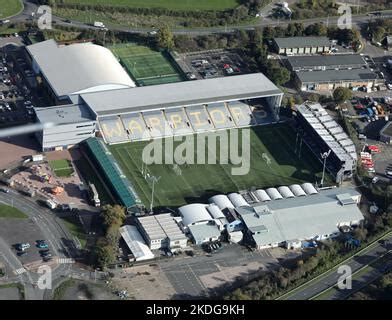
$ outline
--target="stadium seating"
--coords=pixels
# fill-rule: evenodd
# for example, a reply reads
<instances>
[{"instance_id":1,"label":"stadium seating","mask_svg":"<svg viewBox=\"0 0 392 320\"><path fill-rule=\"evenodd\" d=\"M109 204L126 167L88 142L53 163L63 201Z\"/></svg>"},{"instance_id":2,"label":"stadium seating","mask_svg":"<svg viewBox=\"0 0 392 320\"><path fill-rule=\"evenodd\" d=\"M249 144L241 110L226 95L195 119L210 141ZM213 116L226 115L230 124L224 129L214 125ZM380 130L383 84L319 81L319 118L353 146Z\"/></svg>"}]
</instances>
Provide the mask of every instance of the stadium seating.
<instances>
[{"instance_id":1,"label":"stadium seating","mask_svg":"<svg viewBox=\"0 0 392 320\"><path fill-rule=\"evenodd\" d=\"M111 116L107 117L103 117L99 118L99 123L103 133L106 142L110 144L111 143L115 143L130 142L130 139L125 128L124 129L123 123L120 118L119 116Z\"/></svg>"},{"instance_id":2,"label":"stadium seating","mask_svg":"<svg viewBox=\"0 0 392 320\"><path fill-rule=\"evenodd\" d=\"M162 110L156 110L154 111L142 112L143 117L148 129L150 130L150 134L152 138L166 137L174 135L173 134L173 132L170 126L167 122Z\"/></svg>"},{"instance_id":3,"label":"stadium seating","mask_svg":"<svg viewBox=\"0 0 392 320\"><path fill-rule=\"evenodd\" d=\"M131 141L136 141L148 139L150 138L150 133L147 127L141 114L142 113L133 113L131 114L121 115L121 118L125 128L126 128Z\"/></svg>"},{"instance_id":4,"label":"stadium seating","mask_svg":"<svg viewBox=\"0 0 392 320\"><path fill-rule=\"evenodd\" d=\"M234 101L232 102L228 102L227 105L234 120L238 128L239 127L244 127L254 125L256 125L256 121L253 119L251 111L249 106L246 104L242 102L238 101Z\"/></svg>"},{"instance_id":5,"label":"stadium seating","mask_svg":"<svg viewBox=\"0 0 392 320\"><path fill-rule=\"evenodd\" d=\"M233 128L237 127L232 117L225 104L223 103L213 103L215 104L211 104L207 105L207 109L211 119L216 129L226 129Z\"/></svg>"},{"instance_id":6,"label":"stadium seating","mask_svg":"<svg viewBox=\"0 0 392 320\"><path fill-rule=\"evenodd\" d=\"M214 131L215 129L214 125L209 117L204 105L198 105L196 106L189 106L185 109L189 119L195 132L203 132Z\"/></svg>"},{"instance_id":7,"label":"stadium seating","mask_svg":"<svg viewBox=\"0 0 392 320\"><path fill-rule=\"evenodd\" d=\"M166 118L167 121L169 125L172 129L174 134L177 135L189 134L194 132L192 127L186 114L184 110L185 109L181 107L179 108L171 108L164 111Z\"/></svg>"}]
</instances>

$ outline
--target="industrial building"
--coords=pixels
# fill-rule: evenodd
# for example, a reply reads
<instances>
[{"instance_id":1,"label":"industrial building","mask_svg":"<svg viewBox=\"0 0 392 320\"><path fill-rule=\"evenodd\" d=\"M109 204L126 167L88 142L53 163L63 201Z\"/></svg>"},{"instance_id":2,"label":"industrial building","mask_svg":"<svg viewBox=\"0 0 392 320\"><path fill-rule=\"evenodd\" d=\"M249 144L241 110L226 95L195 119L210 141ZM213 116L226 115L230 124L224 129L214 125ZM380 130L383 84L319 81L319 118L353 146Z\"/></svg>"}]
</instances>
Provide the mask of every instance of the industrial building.
<instances>
[{"instance_id":1,"label":"industrial building","mask_svg":"<svg viewBox=\"0 0 392 320\"><path fill-rule=\"evenodd\" d=\"M297 247L305 240L323 240L335 237L340 233L339 228L343 226L357 226L364 218L357 205L360 201L360 194L351 188L338 188L316 189L311 183L305 183L301 185L282 186L277 188L259 189L237 194L246 203L239 206L225 201L225 205L221 200L226 196L222 195L211 197L208 202L221 201L222 209L235 210L238 220L230 224L238 226L237 230L227 228L228 234L242 230L244 236L244 240L260 249L281 246L288 248Z\"/></svg>"},{"instance_id":2,"label":"industrial building","mask_svg":"<svg viewBox=\"0 0 392 320\"><path fill-rule=\"evenodd\" d=\"M187 247L187 238L174 219L169 212L168 214L163 214L140 217L136 219L137 224L139 229L145 240L151 250L164 249L172 251L183 248Z\"/></svg>"},{"instance_id":3,"label":"industrial building","mask_svg":"<svg viewBox=\"0 0 392 320\"><path fill-rule=\"evenodd\" d=\"M302 241L307 240L324 240L338 236L340 233L340 227L345 226L358 226L364 218L357 205L360 200L360 194L353 189L345 188L333 188L325 190L319 190L316 194L291 198L285 198L263 202L255 203L248 206L243 206L236 209L246 227L245 239L253 244L258 249L282 246L288 248L296 248L301 246Z\"/></svg>"},{"instance_id":4,"label":"industrial building","mask_svg":"<svg viewBox=\"0 0 392 320\"><path fill-rule=\"evenodd\" d=\"M289 57L287 60L289 68L294 74L294 80L297 87L303 91L331 91L338 87L356 88L363 87L373 87L378 81L378 75L370 69L363 56L355 54L343 54L341 55L329 55L301 56Z\"/></svg>"},{"instance_id":5,"label":"industrial building","mask_svg":"<svg viewBox=\"0 0 392 320\"><path fill-rule=\"evenodd\" d=\"M284 38L275 38L273 41L274 50L278 53L284 55L307 54L315 54L319 53L328 52L332 49L332 45L330 40L326 37L288 37Z\"/></svg>"},{"instance_id":6,"label":"industrial building","mask_svg":"<svg viewBox=\"0 0 392 320\"><path fill-rule=\"evenodd\" d=\"M300 143L305 142L319 160L324 162L320 155L331 150L326 162L326 168L335 179L338 184L347 178L351 178L356 169L357 161L357 155L355 146L353 142L340 126L327 112L319 103L314 103L307 102L296 107L296 118L298 126L298 134L300 139Z\"/></svg>"},{"instance_id":7,"label":"industrial building","mask_svg":"<svg viewBox=\"0 0 392 320\"><path fill-rule=\"evenodd\" d=\"M379 83L377 74L367 69L353 69L351 70L331 70L310 72L312 71L295 72L295 83L298 88L303 91L331 91L339 87L352 88L366 87L371 88Z\"/></svg>"},{"instance_id":8,"label":"industrial building","mask_svg":"<svg viewBox=\"0 0 392 320\"><path fill-rule=\"evenodd\" d=\"M124 225L119 230L120 234L124 240L128 247L132 253L134 261L140 261L152 259L155 257L154 255L146 244L142 236L137 229L137 227L130 225Z\"/></svg>"},{"instance_id":9,"label":"industrial building","mask_svg":"<svg viewBox=\"0 0 392 320\"><path fill-rule=\"evenodd\" d=\"M340 54L338 55L324 55L302 56L298 56L288 57L287 60L291 71L299 72L300 71L322 71L329 70L356 69L367 68L367 63L364 58L364 57L358 54Z\"/></svg>"}]
</instances>

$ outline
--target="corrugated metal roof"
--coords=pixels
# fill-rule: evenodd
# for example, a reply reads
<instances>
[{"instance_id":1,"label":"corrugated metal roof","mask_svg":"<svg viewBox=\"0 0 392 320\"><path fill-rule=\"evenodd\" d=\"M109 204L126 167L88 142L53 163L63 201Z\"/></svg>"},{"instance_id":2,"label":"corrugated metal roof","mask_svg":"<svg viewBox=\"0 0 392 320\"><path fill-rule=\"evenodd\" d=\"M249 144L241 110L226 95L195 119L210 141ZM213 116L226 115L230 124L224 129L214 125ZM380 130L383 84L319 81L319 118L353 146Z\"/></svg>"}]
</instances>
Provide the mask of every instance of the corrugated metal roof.
<instances>
[{"instance_id":1,"label":"corrugated metal roof","mask_svg":"<svg viewBox=\"0 0 392 320\"><path fill-rule=\"evenodd\" d=\"M310 67L324 67L322 66L331 67L338 66L353 67L364 66L367 64L363 57L358 54L340 54L338 55L327 55L297 56L292 56L287 58L289 62L293 68Z\"/></svg>"},{"instance_id":2,"label":"corrugated metal roof","mask_svg":"<svg viewBox=\"0 0 392 320\"><path fill-rule=\"evenodd\" d=\"M373 81L377 79L377 75L369 70L359 69L354 69L350 70L336 70L314 71L306 71L296 72L296 74L302 83L313 83L332 82L334 83L340 81Z\"/></svg>"},{"instance_id":3,"label":"corrugated metal roof","mask_svg":"<svg viewBox=\"0 0 392 320\"><path fill-rule=\"evenodd\" d=\"M295 48L312 47L331 46L331 41L326 37L287 37L285 38L276 38L274 39L279 48Z\"/></svg>"},{"instance_id":4,"label":"corrugated metal roof","mask_svg":"<svg viewBox=\"0 0 392 320\"><path fill-rule=\"evenodd\" d=\"M118 230L131 251L137 261L145 260L154 258L154 255L149 248L145 243L143 238L135 226L125 225Z\"/></svg>"}]
</instances>

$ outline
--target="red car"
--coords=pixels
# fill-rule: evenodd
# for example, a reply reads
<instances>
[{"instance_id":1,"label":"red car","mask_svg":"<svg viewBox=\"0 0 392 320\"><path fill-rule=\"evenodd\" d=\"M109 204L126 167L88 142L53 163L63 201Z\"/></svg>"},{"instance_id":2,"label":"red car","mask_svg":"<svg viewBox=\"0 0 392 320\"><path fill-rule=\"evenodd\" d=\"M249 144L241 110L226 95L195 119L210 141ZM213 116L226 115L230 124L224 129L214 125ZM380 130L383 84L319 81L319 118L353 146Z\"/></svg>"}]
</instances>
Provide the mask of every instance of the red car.
<instances>
[{"instance_id":1,"label":"red car","mask_svg":"<svg viewBox=\"0 0 392 320\"><path fill-rule=\"evenodd\" d=\"M375 153L379 153L381 152L380 148L374 145L369 145L368 148L369 150Z\"/></svg>"},{"instance_id":2,"label":"red car","mask_svg":"<svg viewBox=\"0 0 392 320\"><path fill-rule=\"evenodd\" d=\"M359 104L353 107L358 110L362 110L365 109L365 106L361 105L363 104Z\"/></svg>"},{"instance_id":3,"label":"red car","mask_svg":"<svg viewBox=\"0 0 392 320\"><path fill-rule=\"evenodd\" d=\"M223 68L226 69L230 68L230 65L229 64L225 64L224 63Z\"/></svg>"}]
</instances>

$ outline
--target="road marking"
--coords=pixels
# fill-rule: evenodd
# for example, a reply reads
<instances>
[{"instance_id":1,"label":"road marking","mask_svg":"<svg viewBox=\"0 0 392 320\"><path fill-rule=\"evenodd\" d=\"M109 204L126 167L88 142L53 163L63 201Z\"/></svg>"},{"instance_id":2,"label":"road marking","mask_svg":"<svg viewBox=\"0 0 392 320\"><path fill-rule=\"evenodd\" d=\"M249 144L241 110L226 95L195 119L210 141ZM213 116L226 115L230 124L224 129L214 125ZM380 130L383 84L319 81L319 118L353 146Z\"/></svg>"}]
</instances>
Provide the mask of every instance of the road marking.
<instances>
[{"instance_id":1,"label":"road marking","mask_svg":"<svg viewBox=\"0 0 392 320\"><path fill-rule=\"evenodd\" d=\"M22 267L23 268L21 268L14 270L15 274L18 275L22 274L28 271L26 269Z\"/></svg>"},{"instance_id":2,"label":"road marking","mask_svg":"<svg viewBox=\"0 0 392 320\"><path fill-rule=\"evenodd\" d=\"M57 261L58 264L71 264L75 263L75 260L71 258L58 258Z\"/></svg>"}]
</instances>

